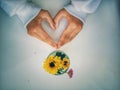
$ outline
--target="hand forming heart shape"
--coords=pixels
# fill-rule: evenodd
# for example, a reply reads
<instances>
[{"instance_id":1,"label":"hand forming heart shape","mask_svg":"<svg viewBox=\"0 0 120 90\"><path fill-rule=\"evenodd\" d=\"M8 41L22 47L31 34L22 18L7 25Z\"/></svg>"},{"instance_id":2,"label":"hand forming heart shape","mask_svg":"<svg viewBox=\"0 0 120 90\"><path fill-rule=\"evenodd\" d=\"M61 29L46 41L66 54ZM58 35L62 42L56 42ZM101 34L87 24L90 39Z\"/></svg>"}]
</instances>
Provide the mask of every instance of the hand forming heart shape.
<instances>
[{"instance_id":1,"label":"hand forming heart shape","mask_svg":"<svg viewBox=\"0 0 120 90\"><path fill-rule=\"evenodd\" d=\"M81 30L83 26L82 20L81 22L78 18L77 18L68 13L65 9L61 9L63 10L60 10L54 18L53 20L52 18L48 11L44 10L41 10L37 16L29 23L28 24L27 26L28 34L37 38L40 40L41 40L56 48L59 48L65 44L71 41ZM60 22L64 17L67 21L68 22L66 27L65 28L65 29L60 36L59 41L58 39L58 43L54 43L56 42L51 38L47 32L46 33L42 26L42 23L44 20L48 22L51 28L54 30L59 26Z\"/></svg>"}]
</instances>

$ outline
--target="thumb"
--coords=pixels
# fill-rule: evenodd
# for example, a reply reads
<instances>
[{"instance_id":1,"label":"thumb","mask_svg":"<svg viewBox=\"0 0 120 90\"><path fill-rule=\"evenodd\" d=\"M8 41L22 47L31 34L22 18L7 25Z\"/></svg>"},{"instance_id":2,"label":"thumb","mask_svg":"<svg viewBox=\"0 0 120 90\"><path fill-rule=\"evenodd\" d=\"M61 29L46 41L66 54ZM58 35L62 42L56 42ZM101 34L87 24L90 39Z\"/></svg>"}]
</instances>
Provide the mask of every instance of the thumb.
<instances>
[{"instance_id":1,"label":"thumb","mask_svg":"<svg viewBox=\"0 0 120 90\"><path fill-rule=\"evenodd\" d=\"M60 12L58 12L56 16L55 15L54 20L56 28L59 26L60 22L63 17L62 13Z\"/></svg>"},{"instance_id":2,"label":"thumb","mask_svg":"<svg viewBox=\"0 0 120 90\"><path fill-rule=\"evenodd\" d=\"M55 25L54 20L53 20L51 15L49 13L47 17L46 18L46 19L52 29L55 30Z\"/></svg>"}]
</instances>

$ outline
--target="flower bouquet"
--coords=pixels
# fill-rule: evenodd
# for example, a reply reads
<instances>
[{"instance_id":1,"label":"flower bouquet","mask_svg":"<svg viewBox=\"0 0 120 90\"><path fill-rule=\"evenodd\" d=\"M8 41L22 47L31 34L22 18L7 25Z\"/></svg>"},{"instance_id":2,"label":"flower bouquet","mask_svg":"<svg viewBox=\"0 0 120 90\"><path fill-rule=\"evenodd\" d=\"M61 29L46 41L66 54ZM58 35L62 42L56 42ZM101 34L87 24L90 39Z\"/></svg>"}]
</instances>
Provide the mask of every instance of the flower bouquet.
<instances>
[{"instance_id":1,"label":"flower bouquet","mask_svg":"<svg viewBox=\"0 0 120 90\"><path fill-rule=\"evenodd\" d=\"M59 50L56 51L52 52L45 60L43 66L43 67L45 70L46 71L51 74L56 75L60 75L68 72L66 71L69 69L70 65L70 61L67 55L63 52ZM68 71L69 73L68 74L70 77L70 79L72 75L71 74L73 73L69 72L72 70Z\"/></svg>"}]
</instances>

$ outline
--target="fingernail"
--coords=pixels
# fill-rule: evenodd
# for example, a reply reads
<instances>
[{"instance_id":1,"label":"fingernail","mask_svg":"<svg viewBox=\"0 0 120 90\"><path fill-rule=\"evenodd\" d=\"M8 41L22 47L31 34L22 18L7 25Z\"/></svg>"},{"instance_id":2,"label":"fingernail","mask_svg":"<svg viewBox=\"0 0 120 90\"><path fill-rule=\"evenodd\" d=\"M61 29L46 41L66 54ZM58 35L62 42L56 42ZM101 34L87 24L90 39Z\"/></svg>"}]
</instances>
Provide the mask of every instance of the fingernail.
<instances>
[{"instance_id":1,"label":"fingernail","mask_svg":"<svg viewBox=\"0 0 120 90\"><path fill-rule=\"evenodd\" d=\"M53 26L53 30L56 30L56 26L54 24Z\"/></svg>"},{"instance_id":2,"label":"fingernail","mask_svg":"<svg viewBox=\"0 0 120 90\"><path fill-rule=\"evenodd\" d=\"M58 49L58 44L56 44L56 49Z\"/></svg>"},{"instance_id":3,"label":"fingernail","mask_svg":"<svg viewBox=\"0 0 120 90\"><path fill-rule=\"evenodd\" d=\"M56 24L55 27L58 27L58 24Z\"/></svg>"},{"instance_id":4,"label":"fingernail","mask_svg":"<svg viewBox=\"0 0 120 90\"><path fill-rule=\"evenodd\" d=\"M61 46L61 44L58 44L58 48L62 47Z\"/></svg>"},{"instance_id":5,"label":"fingernail","mask_svg":"<svg viewBox=\"0 0 120 90\"><path fill-rule=\"evenodd\" d=\"M55 44L52 45L54 46L52 47L57 48L57 45Z\"/></svg>"}]
</instances>

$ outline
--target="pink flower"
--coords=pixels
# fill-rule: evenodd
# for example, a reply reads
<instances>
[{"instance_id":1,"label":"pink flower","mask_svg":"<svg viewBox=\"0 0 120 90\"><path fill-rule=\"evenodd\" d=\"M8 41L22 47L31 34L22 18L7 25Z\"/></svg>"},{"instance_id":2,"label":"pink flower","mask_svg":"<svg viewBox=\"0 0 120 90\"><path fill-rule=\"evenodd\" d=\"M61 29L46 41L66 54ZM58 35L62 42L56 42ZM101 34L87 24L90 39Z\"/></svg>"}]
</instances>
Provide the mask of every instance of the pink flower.
<instances>
[{"instance_id":1,"label":"pink flower","mask_svg":"<svg viewBox=\"0 0 120 90\"><path fill-rule=\"evenodd\" d=\"M67 73L70 79L71 77L72 79L73 73L73 69L70 69Z\"/></svg>"}]
</instances>

